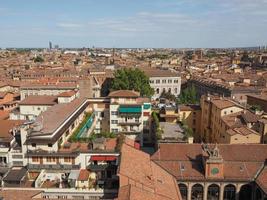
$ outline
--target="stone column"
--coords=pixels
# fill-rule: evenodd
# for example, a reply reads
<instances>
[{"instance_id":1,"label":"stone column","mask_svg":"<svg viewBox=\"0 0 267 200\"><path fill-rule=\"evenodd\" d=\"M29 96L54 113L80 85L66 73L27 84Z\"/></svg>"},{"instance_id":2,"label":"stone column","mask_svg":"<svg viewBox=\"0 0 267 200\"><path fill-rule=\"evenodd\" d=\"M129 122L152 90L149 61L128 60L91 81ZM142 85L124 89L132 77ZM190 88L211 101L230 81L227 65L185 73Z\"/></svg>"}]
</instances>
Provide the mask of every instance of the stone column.
<instances>
[{"instance_id":1,"label":"stone column","mask_svg":"<svg viewBox=\"0 0 267 200\"><path fill-rule=\"evenodd\" d=\"M237 183L236 190L235 200L239 200L239 193L242 185L238 184Z\"/></svg>"},{"instance_id":2,"label":"stone column","mask_svg":"<svg viewBox=\"0 0 267 200\"><path fill-rule=\"evenodd\" d=\"M223 182L220 186L219 199L219 200L223 200L224 192L224 185Z\"/></svg>"},{"instance_id":3,"label":"stone column","mask_svg":"<svg viewBox=\"0 0 267 200\"><path fill-rule=\"evenodd\" d=\"M207 200L208 192L208 184L205 183L204 188L204 196L203 200Z\"/></svg>"},{"instance_id":4,"label":"stone column","mask_svg":"<svg viewBox=\"0 0 267 200\"><path fill-rule=\"evenodd\" d=\"M191 200L192 186L193 185L189 183L188 185L187 196L187 200Z\"/></svg>"}]
</instances>

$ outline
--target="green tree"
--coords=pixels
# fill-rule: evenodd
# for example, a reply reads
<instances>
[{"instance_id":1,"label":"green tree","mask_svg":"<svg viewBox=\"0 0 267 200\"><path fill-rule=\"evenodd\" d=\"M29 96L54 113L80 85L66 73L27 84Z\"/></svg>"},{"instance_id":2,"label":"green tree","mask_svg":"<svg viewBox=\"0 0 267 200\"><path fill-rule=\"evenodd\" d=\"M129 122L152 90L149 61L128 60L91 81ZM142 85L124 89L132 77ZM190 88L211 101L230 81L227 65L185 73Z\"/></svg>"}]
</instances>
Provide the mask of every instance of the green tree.
<instances>
[{"instance_id":1,"label":"green tree","mask_svg":"<svg viewBox=\"0 0 267 200\"><path fill-rule=\"evenodd\" d=\"M194 104L198 103L197 94L196 90L194 86L190 86L192 87L187 88L180 93L182 94L180 94L178 99L178 103L183 104Z\"/></svg>"},{"instance_id":2,"label":"green tree","mask_svg":"<svg viewBox=\"0 0 267 200\"><path fill-rule=\"evenodd\" d=\"M139 69L135 68L134 69L130 68L128 69L121 69L116 71L114 75L114 78L111 84L111 90L134 90L140 92L140 95L143 97L150 97L154 94L154 90L150 87L149 80L149 79L144 73L144 72Z\"/></svg>"},{"instance_id":3,"label":"green tree","mask_svg":"<svg viewBox=\"0 0 267 200\"><path fill-rule=\"evenodd\" d=\"M168 92L163 91L160 97L160 98L164 98L167 99L171 101L175 101L176 99L175 95L171 94L172 93L168 91Z\"/></svg>"},{"instance_id":4,"label":"green tree","mask_svg":"<svg viewBox=\"0 0 267 200\"><path fill-rule=\"evenodd\" d=\"M34 62L36 63L37 62L44 62L44 59L40 56L38 56L34 58Z\"/></svg>"}]
</instances>

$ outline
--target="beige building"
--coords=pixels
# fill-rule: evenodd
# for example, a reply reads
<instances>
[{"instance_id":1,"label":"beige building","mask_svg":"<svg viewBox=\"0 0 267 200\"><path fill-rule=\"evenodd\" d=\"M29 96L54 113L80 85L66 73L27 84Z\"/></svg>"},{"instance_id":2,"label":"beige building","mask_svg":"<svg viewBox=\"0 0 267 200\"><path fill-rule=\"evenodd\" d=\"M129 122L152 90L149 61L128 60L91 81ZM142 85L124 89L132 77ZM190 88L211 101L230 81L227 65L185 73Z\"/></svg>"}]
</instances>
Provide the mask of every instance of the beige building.
<instances>
[{"instance_id":1,"label":"beige building","mask_svg":"<svg viewBox=\"0 0 267 200\"><path fill-rule=\"evenodd\" d=\"M186 124L187 126L191 128L194 134L194 138L197 142L200 138L201 118L201 110L200 106L194 105L179 105L178 108L174 107L165 107L161 109L160 114L160 118L164 120L166 122L173 123L182 122Z\"/></svg>"},{"instance_id":2,"label":"beige building","mask_svg":"<svg viewBox=\"0 0 267 200\"><path fill-rule=\"evenodd\" d=\"M211 96L202 96L201 101L202 116L201 117L201 137L203 141L211 143L228 143L232 144L243 143L261 143L261 135L257 132L257 128L256 126L260 117L249 111L244 111L244 108L232 101L226 98Z\"/></svg>"}]
</instances>

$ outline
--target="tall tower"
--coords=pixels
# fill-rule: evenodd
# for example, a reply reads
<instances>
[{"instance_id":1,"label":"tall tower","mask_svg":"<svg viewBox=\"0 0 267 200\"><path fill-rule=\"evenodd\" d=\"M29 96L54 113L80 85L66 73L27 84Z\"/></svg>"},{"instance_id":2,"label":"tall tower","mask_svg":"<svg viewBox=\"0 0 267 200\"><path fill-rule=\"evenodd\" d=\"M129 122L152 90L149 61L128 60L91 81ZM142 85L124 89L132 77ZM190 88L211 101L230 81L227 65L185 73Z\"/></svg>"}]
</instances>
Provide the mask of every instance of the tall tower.
<instances>
[{"instance_id":1,"label":"tall tower","mask_svg":"<svg viewBox=\"0 0 267 200\"><path fill-rule=\"evenodd\" d=\"M52 43L53 42L49 41L49 47L50 51L52 48Z\"/></svg>"},{"instance_id":2,"label":"tall tower","mask_svg":"<svg viewBox=\"0 0 267 200\"><path fill-rule=\"evenodd\" d=\"M115 64L115 48L113 48L112 57L112 64Z\"/></svg>"}]
</instances>

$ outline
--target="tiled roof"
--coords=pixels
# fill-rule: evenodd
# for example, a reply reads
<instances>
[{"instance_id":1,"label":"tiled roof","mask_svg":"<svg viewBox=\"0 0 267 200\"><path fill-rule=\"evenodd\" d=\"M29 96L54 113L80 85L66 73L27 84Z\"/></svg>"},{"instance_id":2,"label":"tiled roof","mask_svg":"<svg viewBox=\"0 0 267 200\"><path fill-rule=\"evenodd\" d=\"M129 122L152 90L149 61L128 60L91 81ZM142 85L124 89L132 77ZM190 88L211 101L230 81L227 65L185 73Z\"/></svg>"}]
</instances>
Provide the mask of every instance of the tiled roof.
<instances>
[{"instance_id":1,"label":"tiled roof","mask_svg":"<svg viewBox=\"0 0 267 200\"><path fill-rule=\"evenodd\" d=\"M57 98L56 96L52 96L43 95L39 96L29 96L27 97L18 104L22 105L53 105L57 104Z\"/></svg>"},{"instance_id":2,"label":"tiled roof","mask_svg":"<svg viewBox=\"0 0 267 200\"><path fill-rule=\"evenodd\" d=\"M116 90L118 91L114 91L109 93L109 97L134 97L136 98L140 96L140 93L135 91L129 90Z\"/></svg>"},{"instance_id":3,"label":"tiled roof","mask_svg":"<svg viewBox=\"0 0 267 200\"><path fill-rule=\"evenodd\" d=\"M214 99L216 100L211 100L211 101L217 108L222 109L228 108L234 106L236 106L236 104L228 100L224 99Z\"/></svg>"},{"instance_id":4,"label":"tiled roof","mask_svg":"<svg viewBox=\"0 0 267 200\"><path fill-rule=\"evenodd\" d=\"M249 111L246 111L241 114L242 118L246 121L244 122L251 123L256 123L260 118L259 116Z\"/></svg>"},{"instance_id":5,"label":"tiled roof","mask_svg":"<svg viewBox=\"0 0 267 200\"><path fill-rule=\"evenodd\" d=\"M255 131L244 126L245 127L238 127L231 129L227 130L227 133L230 135L235 135L237 134L245 136L252 134L259 135L260 137L260 134Z\"/></svg>"},{"instance_id":6,"label":"tiled roof","mask_svg":"<svg viewBox=\"0 0 267 200\"><path fill-rule=\"evenodd\" d=\"M266 195L267 193L267 166L265 166L262 171L261 171L259 175L256 179L256 182L265 193Z\"/></svg>"},{"instance_id":7,"label":"tiled roof","mask_svg":"<svg viewBox=\"0 0 267 200\"><path fill-rule=\"evenodd\" d=\"M14 136L10 133L10 129L11 130L16 127L23 124L25 122L22 120L0 120L0 141L5 141L9 142L13 137Z\"/></svg>"},{"instance_id":8,"label":"tiled roof","mask_svg":"<svg viewBox=\"0 0 267 200\"><path fill-rule=\"evenodd\" d=\"M7 200L33 200L31 199L39 200L44 198L37 198L36 196L40 197L39 196L39 194L43 191L37 190L20 190L13 188L15 189L4 189L0 191L0 197L2 197Z\"/></svg>"},{"instance_id":9,"label":"tiled roof","mask_svg":"<svg viewBox=\"0 0 267 200\"><path fill-rule=\"evenodd\" d=\"M58 95L58 97L71 97L75 95L76 93L76 91L72 90L70 91L64 92Z\"/></svg>"},{"instance_id":10,"label":"tiled roof","mask_svg":"<svg viewBox=\"0 0 267 200\"><path fill-rule=\"evenodd\" d=\"M176 72L169 70L152 69L151 69L143 69L144 73L149 77L180 77L179 73L177 72Z\"/></svg>"},{"instance_id":11,"label":"tiled roof","mask_svg":"<svg viewBox=\"0 0 267 200\"><path fill-rule=\"evenodd\" d=\"M126 144L123 144L121 150L121 156L120 160L119 173L120 179L124 180L128 179L128 181L120 181L120 188L118 200L130 199L134 199L138 200L145 199L163 199L161 200L170 199L180 199L180 194L177 185L176 181L173 176L164 170L158 165L151 160L149 155Z\"/></svg>"},{"instance_id":12,"label":"tiled roof","mask_svg":"<svg viewBox=\"0 0 267 200\"><path fill-rule=\"evenodd\" d=\"M152 157L152 160L157 163L163 168L177 178L177 180L201 180L205 179L205 174L202 157L207 157L207 155L202 149L201 144L160 144L159 149ZM257 173L261 167L264 163L267 157L267 145L255 144L236 144L232 145L226 144L219 144L218 147L221 155L223 159L224 167L224 180L244 180L249 181L254 179Z\"/></svg>"}]
</instances>

